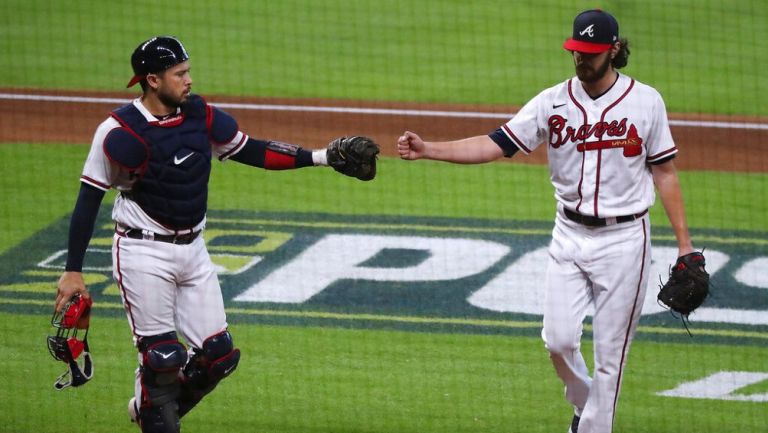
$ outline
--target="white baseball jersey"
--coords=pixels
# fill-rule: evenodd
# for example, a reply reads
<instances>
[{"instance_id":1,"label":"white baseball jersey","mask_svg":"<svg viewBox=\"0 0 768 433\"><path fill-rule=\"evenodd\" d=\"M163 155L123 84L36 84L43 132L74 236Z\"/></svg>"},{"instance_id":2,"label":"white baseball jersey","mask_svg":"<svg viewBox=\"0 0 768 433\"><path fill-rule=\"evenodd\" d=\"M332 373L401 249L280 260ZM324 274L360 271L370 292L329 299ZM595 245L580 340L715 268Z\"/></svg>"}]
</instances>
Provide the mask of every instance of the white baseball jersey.
<instances>
[{"instance_id":1,"label":"white baseball jersey","mask_svg":"<svg viewBox=\"0 0 768 433\"><path fill-rule=\"evenodd\" d=\"M513 144L526 155L544 143L547 147L549 168L558 206L547 268L543 337L558 375L565 385L565 394L580 419L578 431L588 433L607 433L612 431L616 405L629 348L637 327L645 297L651 259L649 216L644 212L654 204L655 191L650 164L666 162L677 153L669 127L663 100L656 90L619 73L613 86L597 98L590 97L576 77L543 91L526 104L519 113L500 128L507 138L498 142L507 156L514 152ZM586 363L580 351L584 320L591 305L594 309L593 320L594 374L590 377ZM563 209L602 219L603 224L592 225L572 220Z\"/></svg>"},{"instance_id":2,"label":"white baseball jersey","mask_svg":"<svg viewBox=\"0 0 768 433\"><path fill-rule=\"evenodd\" d=\"M106 191L113 187L120 191L129 191L137 179L131 172L110 161L103 149L104 141L108 134L112 129L120 127L118 121L110 117L99 125L93 137L90 151L85 163L81 177L81 181L99 189ZM146 230L159 234L174 234L174 232L148 216L134 201L118 196L113 206L112 219L117 223L123 226ZM224 161L241 150L249 138L245 133L238 131L230 141L224 144L211 142L213 153L218 159ZM146 109L141 102L139 97L131 102L144 116L151 123L156 123L160 121ZM197 231L202 229L205 225L205 218L192 230Z\"/></svg>"},{"instance_id":3,"label":"white baseball jersey","mask_svg":"<svg viewBox=\"0 0 768 433\"><path fill-rule=\"evenodd\" d=\"M651 207L655 199L653 180L648 164L668 159L677 152L669 127L664 101L656 90L620 73L616 82L607 92L594 100L584 90L578 78L571 79L543 91L527 103L502 129L509 139L523 152L528 154L542 144L547 144L549 166L556 199L565 207L581 214L605 218L640 213Z\"/></svg>"}]
</instances>

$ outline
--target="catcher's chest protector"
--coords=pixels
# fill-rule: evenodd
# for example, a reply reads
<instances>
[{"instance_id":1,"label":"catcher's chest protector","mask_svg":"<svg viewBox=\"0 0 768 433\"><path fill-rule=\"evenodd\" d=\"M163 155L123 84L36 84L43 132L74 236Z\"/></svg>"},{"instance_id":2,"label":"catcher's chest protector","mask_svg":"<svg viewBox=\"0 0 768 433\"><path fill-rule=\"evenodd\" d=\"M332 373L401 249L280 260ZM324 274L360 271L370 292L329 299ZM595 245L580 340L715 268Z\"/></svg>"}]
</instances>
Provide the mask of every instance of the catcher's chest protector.
<instances>
[{"instance_id":1,"label":"catcher's chest protector","mask_svg":"<svg viewBox=\"0 0 768 433\"><path fill-rule=\"evenodd\" d=\"M207 208L207 190L211 167L212 153L206 119L206 105L201 97L194 95L183 105L181 116L175 121L164 124L160 122L149 123L142 114L132 103L113 111L113 115L123 126L132 130L146 142L149 148L149 157L146 168L141 178L127 195L131 199L137 202L149 216L167 226L177 229L192 228L204 218Z\"/></svg>"}]
</instances>

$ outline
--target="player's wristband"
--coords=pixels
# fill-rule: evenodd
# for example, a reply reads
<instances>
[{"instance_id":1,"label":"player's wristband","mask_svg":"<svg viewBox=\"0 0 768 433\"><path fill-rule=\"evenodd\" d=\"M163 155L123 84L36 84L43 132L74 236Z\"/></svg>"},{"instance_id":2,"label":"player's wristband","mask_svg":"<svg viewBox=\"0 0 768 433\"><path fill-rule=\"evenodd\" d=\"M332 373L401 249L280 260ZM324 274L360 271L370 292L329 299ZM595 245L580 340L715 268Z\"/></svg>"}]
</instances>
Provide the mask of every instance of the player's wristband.
<instances>
[{"instance_id":1,"label":"player's wristband","mask_svg":"<svg viewBox=\"0 0 768 433\"><path fill-rule=\"evenodd\" d=\"M327 150L325 149L318 150L312 151L312 161L315 166L328 166L327 155Z\"/></svg>"}]
</instances>

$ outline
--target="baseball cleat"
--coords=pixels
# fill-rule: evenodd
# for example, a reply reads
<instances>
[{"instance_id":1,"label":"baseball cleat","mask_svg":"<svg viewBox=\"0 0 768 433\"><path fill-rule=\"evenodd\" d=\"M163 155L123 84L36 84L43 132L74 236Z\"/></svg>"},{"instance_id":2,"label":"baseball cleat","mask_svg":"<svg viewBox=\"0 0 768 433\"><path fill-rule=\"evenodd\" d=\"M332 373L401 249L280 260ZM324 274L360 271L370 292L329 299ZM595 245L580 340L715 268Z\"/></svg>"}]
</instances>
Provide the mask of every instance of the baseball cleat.
<instances>
[{"instance_id":1,"label":"baseball cleat","mask_svg":"<svg viewBox=\"0 0 768 433\"><path fill-rule=\"evenodd\" d=\"M571 425L569 428L568 433L578 433L578 427L580 419L580 417L574 414Z\"/></svg>"},{"instance_id":2,"label":"baseball cleat","mask_svg":"<svg viewBox=\"0 0 768 433\"><path fill-rule=\"evenodd\" d=\"M134 423L138 424L138 418L139 412L138 405L137 405L135 397L133 397L129 400L128 405L128 413L132 423Z\"/></svg>"}]
</instances>

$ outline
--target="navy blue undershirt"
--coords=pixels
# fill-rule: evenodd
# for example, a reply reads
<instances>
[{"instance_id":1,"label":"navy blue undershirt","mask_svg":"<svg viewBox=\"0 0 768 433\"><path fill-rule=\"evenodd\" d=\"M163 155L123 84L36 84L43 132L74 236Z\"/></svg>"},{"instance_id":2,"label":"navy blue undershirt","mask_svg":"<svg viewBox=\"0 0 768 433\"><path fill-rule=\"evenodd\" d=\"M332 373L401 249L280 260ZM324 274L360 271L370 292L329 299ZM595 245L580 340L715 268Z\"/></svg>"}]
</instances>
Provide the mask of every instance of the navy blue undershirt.
<instances>
[{"instance_id":1,"label":"navy blue undershirt","mask_svg":"<svg viewBox=\"0 0 768 433\"><path fill-rule=\"evenodd\" d=\"M88 245L93 234L95 223L101 203L106 192L86 183L81 183L81 185L75 208L70 220L67 262L64 270L68 271L81 272L85 254Z\"/></svg>"}]
</instances>

